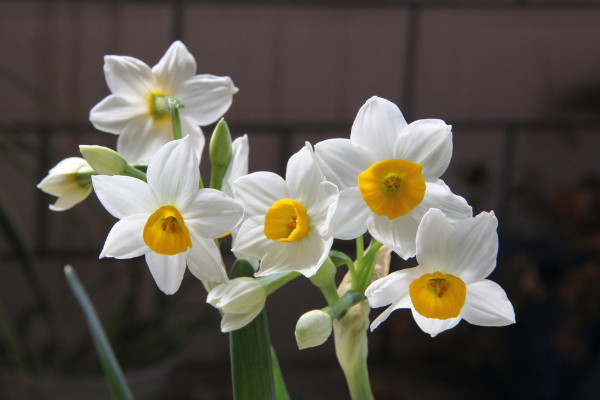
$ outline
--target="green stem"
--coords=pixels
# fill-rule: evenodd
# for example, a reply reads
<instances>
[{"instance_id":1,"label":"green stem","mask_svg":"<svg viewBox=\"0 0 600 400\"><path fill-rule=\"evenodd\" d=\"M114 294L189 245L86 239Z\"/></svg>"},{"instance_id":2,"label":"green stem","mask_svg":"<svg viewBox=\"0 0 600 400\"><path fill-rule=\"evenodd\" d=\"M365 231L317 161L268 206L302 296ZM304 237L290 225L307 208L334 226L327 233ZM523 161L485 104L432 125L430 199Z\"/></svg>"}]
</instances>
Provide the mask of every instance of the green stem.
<instances>
[{"instance_id":1,"label":"green stem","mask_svg":"<svg viewBox=\"0 0 600 400\"><path fill-rule=\"evenodd\" d=\"M339 318L345 313L348 308L364 299L364 295L360 293L349 290L351 291L348 291L336 301L328 306L322 309L322 310L330 315L332 320Z\"/></svg>"},{"instance_id":2,"label":"green stem","mask_svg":"<svg viewBox=\"0 0 600 400\"><path fill-rule=\"evenodd\" d=\"M367 365L366 361L362 361L357 363L350 370L344 371L351 399L356 400L374 400L374 396L372 392L371 387Z\"/></svg>"},{"instance_id":3,"label":"green stem","mask_svg":"<svg viewBox=\"0 0 600 400\"><path fill-rule=\"evenodd\" d=\"M287 283L296 278L300 276L301 274L297 272L291 272L285 273L273 274L266 277L257 278L261 283L265 287L267 295L271 294Z\"/></svg>"},{"instance_id":4,"label":"green stem","mask_svg":"<svg viewBox=\"0 0 600 400\"><path fill-rule=\"evenodd\" d=\"M123 173L123 175L133 177L141 180L145 182L147 181L146 174L146 173L136 168L130 164L127 164Z\"/></svg>"},{"instance_id":5,"label":"green stem","mask_svg":"<svg viewBox=\"0 0 600 400\"><path fill-rule=\"evenodd\" d=\"M379 242L373 239L370 247L366 254L357 262L357 280L352 282L351 289L360 293L364 293L367 287L371 283L373 272L374 266L378 250L381 248L382 244Z\"/></svg>"},{"instance_id":6,"label":"green stem","mask_svg":"<svg viewBox=\"0 0 600 400\"><path fill-rule=\"evenodd\" d=\"M364 253L364 240L362 235L358 237L357 237L355 241L356 243L356 259L358 263L362 260Z\"/></svg>"},{"instance_id":7,"label":"green stem","mask_svg":"<svg viewBox=\"0 0 600 400\"><path fill-rule=\"evenodd\" d=\"M261 312L251 323L240 329L230 332L230 354L234 400L275 400L275 384L272 359L272 347L270 341L266 313L264 307ZM237 260L232 267L230 278L254 275L254 267L246 260Z\"/></svg>"},{"instance_id":8,"label":"green stem","mask_svg":"<svg viewBox=\"0 0 600 400\"><path fill-rule=\"evenodd\" d=\"M180 119L179 112L179 108L183 108L183 104L175 98L166 95L167 110L171 113L171 117L174 141L180 139L183 137L182 132Z\"/></svg>"}]
</instances>

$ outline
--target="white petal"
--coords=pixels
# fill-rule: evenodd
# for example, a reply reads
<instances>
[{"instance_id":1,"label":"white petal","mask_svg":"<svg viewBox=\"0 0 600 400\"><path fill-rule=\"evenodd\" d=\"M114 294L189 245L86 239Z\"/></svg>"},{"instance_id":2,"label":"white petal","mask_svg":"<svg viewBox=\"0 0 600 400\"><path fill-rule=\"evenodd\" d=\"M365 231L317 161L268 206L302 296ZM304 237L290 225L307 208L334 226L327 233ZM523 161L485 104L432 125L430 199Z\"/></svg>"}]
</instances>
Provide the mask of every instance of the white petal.
<instances>
[{"instance_id":1,"label":"white petal","mask_svg":"<svg viewBox=\"0 0 600 400\"><path fill-rule=\"evenodd\" d=\"M461 317L442 320L439 319L427 318L421 315L412 308L412 313L416 323L424 332L429 334L433 337L442 332L446 330L450 329L454 327L461 321Z\"/></svg>"},{"instance_id":2,"label":"white petal","mask_svg":"<svg viewBox=\"0 0 600 400\"><path fill-rule=\"evenodd\" d=\"M370 165L364 158L361 152L354 147L349 139L329 139L315 144L315 153L319 162L326 179L336 184L341 190L352 187L358 187L358 175L368 168Z\"/></svg>"},{"instance_id":3,"label":"white petal","mask_svg":"<svg viewBox=\"0 0 600 400\"><path fill-rule=\"evenodd\" d=\"M194 276L202 281L217 282L223 282L227 281L227 275L222 263L220 252L213 239L207 239L199 237L194 233L190 232L192 243L192 248L188 249L187 254L187 263L188 267Z\"/></svg>"},{"instance_id":4,"label":"white petal","mask_svg":"<svg viewBox=\"0 0 600 400\"><path fill-rule=\"evenodd\" d=\"M460 277L467 284L487 277L495 269L498 247L497 220L493 212L489 213L485 212L479 214L474 218L470 218L458 221L456 225L457 237L459 238L454 255L450 262L449 269L450 273Z\"/></svg>"},{"instance_id":5,"label":"white petal","mask_svg":"<svg viewBox=\"0 0 600 400\"><path fill-rule=\"evenodd\" d=\"M187 80L196 74L196 63L194 58L183 43L175 40L157 64L152 68L152 72L156 78L158 85L164 90L167 95L174 95L175 91Z\"/></svg>"},{"instance_id":6,"label":"white petal","mask_svg":"<svg viewBox=\"0 0 600 400\"><path fill-rule=\"evenodd\" d=\"M366 232L367 228L367 220L372 213L364 201L358 187L346 189L341 191L336 211L331 221L332 230L335 238L346 240L354 239Z\"/></svg>"},{"instance_id":7,"label":"white petal","mask_svg":"<svg viewBox=\"0 0 600 400\"><path fill-rule=\"evenodd\" d=\"M125 159L131 163L141 162L150 160L159 149L163 145L172 139L172 131L169 125L165 124L156 124L152 118L148 116L142 115L131 119L118 137L117 146L117 150Z\"/></svg>"},{"instance_id":8,"label":"white petal","mask_svg":"<svg viewBox=\"0 0 600 400\"><path fill-rule=\"evenodd\" d=\"M445 171L450 161L452 154L452 137L451 126L445 124L442 120L434 119L426 119L413 122L407 126L409 131L403 157L398 158L409 160L423 165L423 174L427 180L439 178Z\"/></svg>"},{"instance_id":9,"label":"white petal","mask_svg":"<svg viewBox=\"0 0 600 400\"><path fill-rule=\"evenodd\" d=\"M285 243L273 242L266 254L261 260L260 269L256 276L267 276L275 273L296 271L307 277L313 276L317 271L327 256L333 242L333 238L325 239L313 233L309 232L304 238L298 241Z\"/></svg>"},{"instance_id":10,"label":"white petal","mask_svg":"<svg viewBox=\"0 0 600 400\"><path fill-rule=\"evenodd\" d=\"M336 210L339 198L339 192L337 186L330 182L324 181L317 186L317 190L314 198L310 199L308 204L305 204L307 208L307 213L310 220L310 229L315 230L320 236L331 236L333 233L333 229L330 229L332 218Z\"/></svg>"},{"instance_id":11,"label":"white petal","mask_svg":"<svg viewBox=\"0 0 600 400\"><path fill-rule=\"evenodd\" d=\"M278 175L270 172L260 171L243 176L236 180L233 188L234 194L236 199L242 202L248 216L259 215L264 216L275 201L291 197L286 183L284 179Z\"/></svg>"},{"instance_id":12,"label":"white petal","mask_svg":"<svg viewBox=\"0 0 600 400\"><path fill-rule=\"evenodd\" d=\"M437 208L443 211L450 221L455 221L470 217L472 216L472 209L463 197L453 194L448 186L441 180L426 181L426 189L423 201L411 213L418 221L430 208Z\"/></svg>"},{"instance_id":13,"label":"white petal","mask_svg":"<svg viewBox=\"0 0 600 400\"><path fill-rule=\"evenodd\" d=\"M232 80L228 77L222 77L210 75L197 75L184 82L174 95L185 104L181 112L192 119L199 125L204 126L216 122L228 110L232 103L232 97L238 90L234 85Z\"/></svg>"},{"instance_id":14,"label":"white petal","mask_svg":"<svg viewBox=\"0 0 600 400\"><path fill-rule=\"evenodd\" d=\"M514 309L505 292L499 285L492 281L488 280L484 280L467 285L467 295L465 304L462 309L460 315L468 322L475 325L488 326L503 326L515 323L515 314Z\"/></svg>"},{"instance_id":15,"label":"white petal","mask_svg":"<svg viewBox=\"0 0 600 400\"><path fill-rule=\"evenodd\" d=\"M164 145L154 156L150 162L147 171L147 178L148 184L153 190L160 204L173 204L181 210L185 209L189 201L193 199L198 190L199 180L200 175L198 159L192 149L188 139L184 139L170 142Z\"/></svg>"},{"instance_id":16,"label":"white petal","mask_svg":"<svg viewBox=\"0 0 600 400\"><path fill-rule=\"evenodd\" d=\"M117 222L110 231L108 235L99 258L108 257L113 257L119 259L127 259L137 257L150 252L150 250L143 240L143 230L149 215L140 214L136 214L123 219Z\"/></svg>"},{"instance_id":17,"label":"white petal","mask_svg":"<svg viewBox=\"0 0 600 400\"><path fill-rule=\"evenodd\" d=\"M90 167L86 160L80 157L69 157L64 159L50 169L48 175L53 176L67 174L71 174L75 172L79 171L83 169L90 169Z\"/></svg>"},{"instance_id":18,"label":"white petal","mask_svg":"<svg viewBox=\"0 0 600 400\"><path fill-rule=\"evenodd\" d=\"M115 134L120 134L125 128L132 118L138 117L143 115L148 116L149 110L148 103L143 101L134 102L128 101L121 97L114 95L109 95L93 107L88 117L96 129Z\"/></svg>"},{"instance_id":19,"label":"white petal","mask_svg":"<svg viewBox=\"0 0 600 400\"><path fill-rule=\"evenodd\" d=\"M375 329L383 322L387 319L392 312L398 309L407 308L412 308L412 303L409 295L404 295L406 296L399 297L398 300L393 303L373 321L370 326L371 332Z\"/></svg>"},{"instance_id":20,"label":"white petal","mask_svg":"<svg viewBox=\"0 0 600 400\"><path fill-rule=\"evenodd\" d=\"M127 56L104 56L104 71L107 84L111 92L127 101L137 103L147 100L155 85L155 80L150 67L141 61L135 58Z\"/></svg>"},{"instance_id":21,"label":"white petal","mask_svg":"<svg viewBox=\"0 0 600 400\"><path fill-rule=\"evenodd\" d=\"M206 188L198 191L195 197L183 211L182 215L186 224L191 229L193 228L201 237L210 239L217 238L231 231L241 220L243 216L243 208L240 203L230 198L223 193L217 190Z\"/></svg>"},{"instance_id":22,"label":"white petal","mask_svg":"<svg viewBox=\"0 0 600 400\"><path fill-rule=\"evenodd\" d=\"M158 254L154 252L150 252L146 254L145 258L151 273L159 289L166 294L172 294L177 291L181 283L186 267L186 251L172 256Z\"/></svg>"},{"instance_id":23,"label":"white petal","mask_svg":"<svg viewBox=\"0 0 600 400\"><path fill-rule=\"evenodd\" d=\"M352 126L351 137L352 144L371 151L377 160L385 160L395 158L396 141L400 135L406 134L408 126L399 108L393 103L385 99L377 97L371 97L360 109Z\"/></svg>"},{"instance_id":24,"label":"white petal","mask_svg":"<svg viewBox=\"0 0 600 400\"><path fill-rule=\"evenodd\" d=\"M232 251L255 259L261 259L266 254L273 242L272 240L266 238L264 231L264 216L260 217L255 217L246 219L239 228L233 242ZM260 219L263 223L259 222Z\"/></svg>"},{"instance_id":25,"label":"white petal","mask_svg":"<svg viewBox=\"0 0 600 400\"><path fill-rule=\"evenodd\" d=\"M419 264L425 272L432 273L437 271L445 273L450 273L450 265L459 246L460 239L457 234L456 226L450 222L440 209L430 209L423 217L419 225L416 237L417 252L416 256Z\"/></svg>"},{"instance_id":26,"label":"white petal","mask_svg":"<svg viewBox=\"0 0 600 400\"><path fill-rule=\"evenodd\" d=\"M396 271L373 282L366 289L365 294L371 307L374 308L385 306L398 301L409 293L409 285L416 279L423 275L423 270L418 267L408 268Z\"/></svg>"},{"instance_id":27,"label":"white petal","mask_svg":"<svg viewBox=\"0 0 600 400\"><path fill-rule=\"evenodd\" d=\"M196 155L198 160L200 161L205 144L205 138L203 132L199 126L195 123L193 119L187 116L181 115L180 118L183 137L189 137L190 144ZM172 138L168 139L171 140Z\"/></svg>"},{"instance_id":28,"label":"white petal","mask_svg":"<svg viewBox=\"0 0 600 400\"><path fill-rule=\"evenodd\" d=\"M242 136L235 139L232 144L232 159L223 178L223 184L221 190L229 196L233 198L233 182L240 177L248 174L249 146L247 133Z\"/></svg>"},{"instance_id":29,"label":"white petal","mask_svg":"<svg viewBox=\"0 0 600 400\"><path fill-rule=\"evenodd\" d=\"M117 218L122 219L130 215L142 213L148 216L157 209L157 201L150 187L144 182L136 178L124 176L112 176L96 175L92 177L92 183L97 196L100 201L109 213Z\"/></svg>"},{"instance_id":30,"label":"white petal","mask_svg":"<svg viewBox=\"0 0 600 400\"><path fill-rule=\"evenodd\" d=\"M71 208L86 199L92 191L92 187L84 188L79 186L75 186L61 194L55 202L55 203L48 207L53 211L65 211Z\"/></svg>"},{"instance_id":31,"label":"white petal","mask_svg":"<svg viewBox=\"0 0 600 400\"><path fill-rule=\"evenodd\" d=\"M314 157L312 149L308 143L302 149L290 157L287 164L286 176L286 180L291 196L296 200L305 205L312 201L316 196L318 186L324 179L323 175Z\"/></svg>"},{"instance_id":32,"label":"white petal","mask_svg":"<svg viewBox=\"0 0 600 400\"><path fill-rule=\"evenodd\" d=\"M386 245L390 248L405 260L416 255L416 234L419 222L412 213L390 220L388 217L371 214L367 222L368 229L373 238Z\"/></svg>"},{"instance_id":33,"label":"white petal","mask_svg":"<svg viewBox=\"0 0 600 400\"><path fill-rule=\"evenodd\" d=\"M251 312L253 313L235 314L227 313L223 315L220 326L222 332L225 333L242 328L254 320L258 314L262 311L262 308Z\"/></svg>"}]
</instances>

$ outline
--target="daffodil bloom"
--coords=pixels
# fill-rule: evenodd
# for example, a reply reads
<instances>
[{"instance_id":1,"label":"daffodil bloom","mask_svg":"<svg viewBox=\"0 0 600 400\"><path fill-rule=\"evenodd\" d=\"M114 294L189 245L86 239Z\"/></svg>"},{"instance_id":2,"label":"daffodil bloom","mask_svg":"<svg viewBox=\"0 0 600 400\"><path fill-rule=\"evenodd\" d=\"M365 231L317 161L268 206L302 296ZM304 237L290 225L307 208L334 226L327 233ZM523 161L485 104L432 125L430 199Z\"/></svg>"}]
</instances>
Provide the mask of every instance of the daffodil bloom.
<instances>
[{"instance_id":1,"label":"daffodil bloom","mask_svg":"<svg viewBox=\"0 0 600 400\"><path fill-rule=\"evenodd\" d=\"M258 172L243 176L235 181L233 190L236 198L241 201L246 211L246 218L240 227L233 244L233 251L242 255L262 260L257 276L264 276L279 272L297 271L308 277L314 275L327 256L333 241L329 223L336 209L339 193L337 187L330 182L325 181L322 173L316 161L311 146L307 143L305 147L291 157L288 162L285 180L276 174L268 172Z\"/></svg>"},{"instance_id":2,"label":"daffodil bloom","mask_svg":"<svg viewBox=\"0 0 600 400\"><path fill-rule=\"evenodd\" d=\"M416 256L419 266L397 271L372 283L365 292L371 307L390 306L370 324L372 331L395 310L402 308L410 308L416 322L421 329L432 336L455 326L463 319L472 324L486 326L504 326L515 322L514 310L504 291L498 284L485 278L495 269L498 246L497 227L497 220L493 212L480 214L475 217L453 222L438 209L432 209L425 214L419 227L416 239L417 251Z\"/></svg>"},{"instance_id":3,"label":"daffodil bloom","mask_svg":"<svg viewBox=\"0 0 600 400\"><path fill-rule=\"evenodd\" d=\"M223 313L223 317L221 321L221 331L225 333L242 328L254 320L257 315L263 310L267 295L265 287L256 279L248 277L239 277L218 285L210 291L207 297L207 302L216 308L220 309Z\"/></svg>"},{"instance_id":4,"label":"daffodil bloom","mask_svg":"<svg viewBox=\"0 0 600 400\"><path fill-rule=\"evenodd\" d=\"M419 120L407 125L402 114L396 105L385 99L373 97L361 107L352 127L350 139L330 139L316 144L315 150L326 177L340 188L340 202L332 223L335 232L334 237L341 239L352 239L364 234L367 229L375 239L391 248L405 260L415 255L415 235L422 216L432 207L442 209L450 218L459 219L473 215L471 209L462 197L454 195L439 177L443 174L449 163L452 152L452 139L451 128L442 121L433 119Z\"/></svg>"},{"instance_id":5,"label":"daffodil bloom","mask_svg":"<svg viewBox=\"0 0 600 400\"><path fill-rule=\"evenodd\" d=\"M87 198L92 190L91 177L93 170L83 158L71 157L63 160L50 170L48 174L36 187L44 192L58 197L55 203L48 207L54 211L66 211Z\"/></svg>"},{"instance_id":6,"label":"daffodil bloom","mask_svg":"<svg viewBox=\"0 0 600 400\"><path fill-rule=\"evenodd\" d=\"M93 176L93 185L99 199L109 213L120 219L109 233L100 257L111 257L123 259L144 255L150 270L159 288L168 295L177 292L187 265L191 272L201 281L224 282L228 279L221 260L220 252L213 239L231 230L242 218L243 210L240 204L219 191L211 189L198 189L200 176L198 159L191 146L189 137L165 144L150 161L147 171L147 182L126 176Z\"/></svg>"},{"instance_id":7,"label":"daffodil bloom","mask_svg":"<svg viewBox=\"0 0 600 400\"><path fill-rule=\"evenodd\" d=\"M158 64L151 68L143 62L133 57L109 55L105 57L104 71L107 84L112 94L108 96L95 106L90 113L90 121L99 130L119 135L116 150L130 162L139 162L149 160L163 144L173 139L173 135L170 115L166 107L166 96L174 97L185 105L179 112L183 134L191 137L192 146L199 156L206 142L199 126L204 126L215 122L227 111L232 102L232 95L238 91L230 78L210 75L196 75L196 61L181 41L176 41L169 48Z\"/></svg>"}]
</instances>

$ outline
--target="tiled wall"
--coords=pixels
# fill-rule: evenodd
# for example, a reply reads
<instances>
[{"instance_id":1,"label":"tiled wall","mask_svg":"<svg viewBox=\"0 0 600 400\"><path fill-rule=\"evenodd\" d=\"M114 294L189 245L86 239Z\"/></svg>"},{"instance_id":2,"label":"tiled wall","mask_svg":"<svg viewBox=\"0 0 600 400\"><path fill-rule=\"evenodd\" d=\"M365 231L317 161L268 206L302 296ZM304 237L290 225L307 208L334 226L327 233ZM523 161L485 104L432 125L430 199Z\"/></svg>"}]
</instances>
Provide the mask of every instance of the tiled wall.
<instances>
[{"instance_id":1,"label":"tiled wall","mask_svg":"<svg viewBox=\"0 0 600 400\"><path fill-rule=\"evenodd\" d=\"M28 244L35 250L44 279L56 283L50 290L58 306L72 301L62 279L61 263L81 264L81 275L93 275L99 265L109 271L118 270L118 263L94 260L113 221L93 198L67 213L52 213L45 208L52 200L33 187L58 160L77 155L77 144L115 145L115 136L95 131L88 122L88 111L108 93L102 68L104 54L131 55L154 66L174 38L182 39L197 60L198 72L230 76L240 89L226 118L235 137L248 132L251 146L251 170L282 171L288 157L307 140L314 143L329 137L345 137L360 106L374 94L397 102L409 121L421 118L440 118L454 126L454 158L444 178L456 193L463 194L478 212L495 208L506 236L519 239L540 233L524 196L533 192L547 196L553 189L572 190L583 178L600 175L600 5L593 1L370 1L226 2L189 0L178 2L156 1L150 2L0 1L0 65L4 79L0 79L0 122L14 124L32 151L2 153L0 160L3 199L19 223ZM306 306L300 301L293 313L286 313L282 306L273 305L273 313L282 316L273 336L285 356L298 357L292 337L294 321ZM1 280L2 299L11 311L30 301L23 278L14 268L14 257L3 267L15 281ZM327 352L316 350L306 355L318 358ZM9 255L9 245L0 241L0 248ZM298 284L296 291L300 297L306 287Z\"/></svg>"}]
</instances>

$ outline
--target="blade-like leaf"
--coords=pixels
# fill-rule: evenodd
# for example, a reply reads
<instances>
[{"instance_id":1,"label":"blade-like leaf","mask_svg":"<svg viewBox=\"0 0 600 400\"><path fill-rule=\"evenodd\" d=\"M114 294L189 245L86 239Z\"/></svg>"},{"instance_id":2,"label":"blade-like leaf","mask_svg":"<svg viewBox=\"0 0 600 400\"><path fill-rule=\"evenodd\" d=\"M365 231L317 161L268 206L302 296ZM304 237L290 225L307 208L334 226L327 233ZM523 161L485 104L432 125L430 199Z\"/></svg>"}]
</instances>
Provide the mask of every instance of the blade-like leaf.
<instances>
[{"instance_id":1,"label":"blade-like leaf","mask_svg":"<svg viewBox=\"0 0 600 400\"><path fill-rule=\"evenodd\" d=\"M102 366L112 395L115 400L133 400L133 396L125 379L125 378L94 308L85 290L72 267L68 265L63 269L68 282L84 313Z\"/></svg>"}]
</instances>

